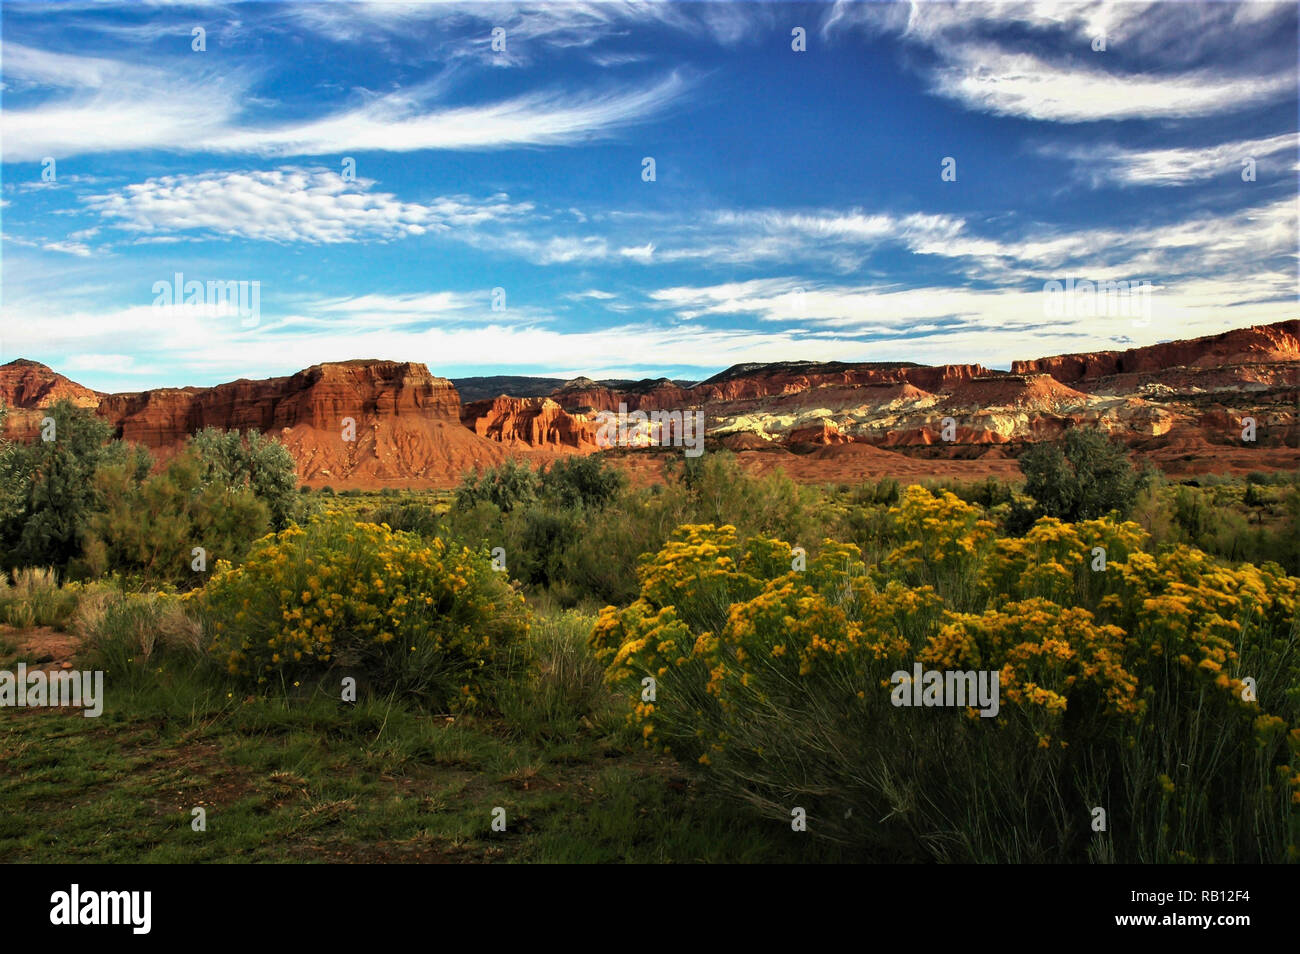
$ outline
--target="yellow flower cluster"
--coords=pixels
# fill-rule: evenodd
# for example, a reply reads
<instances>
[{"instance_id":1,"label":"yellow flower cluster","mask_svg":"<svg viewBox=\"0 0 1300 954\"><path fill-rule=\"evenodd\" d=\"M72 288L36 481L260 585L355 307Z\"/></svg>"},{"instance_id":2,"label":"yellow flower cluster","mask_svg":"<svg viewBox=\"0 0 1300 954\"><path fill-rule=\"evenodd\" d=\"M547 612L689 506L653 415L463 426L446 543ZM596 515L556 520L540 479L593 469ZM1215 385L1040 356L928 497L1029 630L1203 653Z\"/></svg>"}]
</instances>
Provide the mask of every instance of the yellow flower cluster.
<instances>
[{"instance_id":1,"label":"yellow flower cluster","mask_svg":"<svg viewBox=\"0 0 1300 954\"><path fill-rule=\"evenodd\" d=\"M1152 704L1173 705L1169 693L1196 700L1207 694L1224 718L1254 720L1264 710L1247 694L1241 647L1254 646L1256 676L1274 660L1273 685L1300 686L1300 656L1293 650L1300 583L1275 565L1230 567L1189 546L1148 554L1148 536L1138 524L1098 520L1070 524L1044 518L1022 537L998 539L980 510L949 494L910 486L886 515L900 544L869 568L855 545L825 542L804 571L792 569L790 543L764 538L739 541L734 526L681 526L658 553L642 559L640 598L624 609L604 609L590 638L611 683L638 701L646 675L657 679L658 701L650 710L639 704L629 715L646 736L693 760L709 752L714 763L731 721L755 717L770 698L817 697L826 712L846 712L889 695L890 673L920 663L933 670L996 670L1002 699L1000 715L972 725L1023 725L1032 744L1068 744L1069 730L1108 734L1116 724L1142 726ZM1300 738L1284 719L1255 724L1259 736ZM1291 762L1300 798L1300 750ZM1152 703L1156 685L1166 694Z\"/></svg>"},{"instance_id":2,"label":"yellow flower cluster","mask_svg":"<svg viewBox=\"0 0 1300 954\"><path fill-rule=\"evenodd\" d=\"M524 628L521 597L509 593L481 555L436 539L429 541L379 525L354 521L337 512L327 512L304 527L294 526L257 542L241 566L218 562L212 579L194 597L212 624L212 650L234 674L263 684L301 670L322 669L336 662L381 669L409 653L439 660L474 676L463 681L462 697L472 697L482 673Z\"/></svg>"},{"instance_id":3,"label":"yellow flower cluster","mask_svg":"<svg viewBox=\"0 0 1300 954\"><path fill-rule=\"evenodd\" d=\"M906 582L927 582L966 576L980 563L994 542L995 525L982 517L980 509L946 491L934 494L922 487L913 485L905 489L897 506L890 508L886 514L891 532L895 537L908 541L887 554L879 567L891 578Z\"/></svg>"}]
</instances>

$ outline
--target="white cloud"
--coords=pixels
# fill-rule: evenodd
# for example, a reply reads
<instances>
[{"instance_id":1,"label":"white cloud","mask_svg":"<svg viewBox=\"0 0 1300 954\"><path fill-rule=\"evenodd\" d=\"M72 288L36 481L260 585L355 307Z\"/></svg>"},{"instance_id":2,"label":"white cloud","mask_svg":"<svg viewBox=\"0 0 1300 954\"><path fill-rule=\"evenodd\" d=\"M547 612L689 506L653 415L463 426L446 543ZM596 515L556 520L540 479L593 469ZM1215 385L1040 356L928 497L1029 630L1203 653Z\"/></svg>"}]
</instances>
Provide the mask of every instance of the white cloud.
<instances>
[{"instance_id":1,"label":"white cloud","mask_svg":"<svg viewBox=\"0 0 1300 954\"><path fill-rule=\"evenodd\" d=\"M1294 317L1294 294L1288 291L1286 276L1261 274L1230 281L1189 279L1157 286L1152 293L1150 318L1125 314L1097 317L1060 318L1048 313L1042 288L981 290L967 288L815 285L793 277L709 286L664 288L650 297L687 318L755 316L761 321L827 330L839 334L841 360L909 360L924 363L975 363L1005 367L1014 359L1115 347L1115 340L1129 338L1140 344L1210 334L1255 323L1269 323ZM805 357L811 329L788 357ZM876 338L868 346L855 339L865 334ZM870 349L871 357L846 357ZM794 291L802 285L808 286L801 296Z\"/></svg>"},{"instance_id":2,"label":"white cloud","mask_svg":"<svg viewBox=\"0 0 1300 954\"><path fill-rule=\"evenodd\" d=\"M176 386L288 374L315 363L368 357L425 362L435 374L453 375L487 367L573 368L574 356L610 354L611 343L646 369L698 368L700 378L732 363L792 360L909 361L934 364L973 363L1005 368L1012 360L1210 334L1231 328L1294 317L1294 300L1246 301L1260 293L1248 283L1191 282L1159 289L1152 322L1140 327L1129 317L1065 319L1045 317L1042 292L983 292L949 288L894 289L869 286L810 286L805 296L808 314L796 323L789 314L794 278L664 290L655 296L664 305L700 304L706 314L724 317L749 312L771 320L756 328L721 328L699 323L638 322L607 329L567 331L536 321L468 321L434 319L426 324L390 320L394 310L428 300L450 306L432 293L395 300L323 301L306 309L315 320L265 320L258 328L242 329L238 315L203 306L62 310L48 301L11 309L13 334L5 336L5 354L39 355L59 369L101 373L81 383L101 388L107 374L133 375L135 387ZM141 345L122 362L84 357L118 355L123 340Z\"/></svg>"},{"instance_id":3,"label":"white cloud","mask_svg":"<svg viewBox=\"0 0 1300 954\"><path fill-rule=\"evenodd\" d=\"M404 94L383 97L356 109L336 113L321 119L261 128L231 128L201 144L211 151L244 152L274 156L313 155L369 150L401 152L429 149L455 150L567 145L589 138L600 137L664 111L690 86L681 74L675 72L638 89L604 90L573 95L554 91L533 93L502 102L430 110Z\"/></svg>"},{"instance_id":4,"label":"white cloud","mask_svg":"<svg viewBox=\"0 0 1300 954\"><path fill-rule=\"evenodd\" d=\"M1295 154L1300 138L1295 132L1262 139L1241 140L1203 147L1128 149L1108 144L1065 149L1045 147L1039 150L1042 154L1060 156L1079 162L1079 174L1096 186L1112 183L1124 186L1181 186L1230 173L1240 175L1246 158L1255 158L1257 181L1280 173L1292 174L1296 171ZM1274 164L1266 160L1289 153L1284 162Z\"/></svg>"},{"instance_id":5,"label":"white cloud","mask_svg":"<svg viewBox=\"0 0 1300 954\"><path fill-rule=\"evenodd\" d=\"M96 372L129 373L135 364L134 359L131 355L123 354L85 354L73 356L66 360L57 371L70 376L82 372Z\"/></svg>"},{"instance_id":6,"label":"white cloud","mask_svg":"<svg viewBox=\"0 0 1300 954\"><path fill-rule=\"evenodd\" d=\"M238 120L241 101L253 76L219 73L205 64L169 69L103 58L56 53L5 41L2 53L5 78L60 91L35 106L19 106L10 98L0 116L7 162L37 161L49 155L61 160L79 154L156 148L184 151L220 135Z\"/></svg>"},{"instance_id":7,"label":"white cloud","mask_svg":"<svg viewBox=\"0 0 1300 954\"><path fill-rule=\"evenodd\" d=\"M82 243L69 241L55 241L43 243L41 247L46 250L76 255L82 257L87 257L91 255L91 251L89 247Z\"/></svg>"},{"instance_id":8,"label":"white cloud","mask_svg":"<svg viewBox=\"0 0 1300 954\"><path fill-rule=\"evenodd\" d=\"M822 34L831 39L851 30L898 35L907 43L928 48L937 61L926 69L933 92L978 111L1045 121L1075 123L1105 120L1186 118L1234 112L1295 94L1296 63L1251 59L1260 42L1288 13L1288 4L1089 2L1032 2L947 3L918 1L905 4L835 3L823 19ZM1103 33L1107 41L1106 52L1093 52L1092 41ZM1244 16L1237 7L1257 8ZM1054 50L1050 56L1037 52L1045 48Z\"/></svg>"},{"instance_id":9,"label":"white cloud","mask_svg":"<svg viewBox=\"0 0 1300 954\"><path fill-rule=\"evenodd\" d=\"M544 46L552 49L593 48L607 39L624 37L636 29L658 26L712 38L721 45L736 45L757 35L752 25L771 22L770 13L757 4L718 2L686 4L664 0L614 0L519 3L508 0L471 3L459 0L395 3L381 2L309 3L286 5L283 15L293 22L338 42L374 44L431 25L452 38L437 47L440 55L457 52L479 55L489 48L488 29L499 26L506 31L508 49L524 63L531 48Z\"/></svg>"},{"instance_id":10,"label":"white cloud","mask_svg":"<svg viewBox=\"0 0 1300 954\"><path fill-rule=\"evenodd\" d=\"M1004 52L991 45L969 45L949 51L948 63L934 72L932 91L960 101L969 108L1001 115L1072 123L1108 120L1185 118L1237 111L1279 98L1295 88L1295 74L1232 77L1220 71L1203 70L1171 74L1134 74L1049 60L1033 54Z\"/></svg>"},{"instance_id":11,"label":"white cloud","mask_svg":"<svg viewBox=\"0 0 1300 954\"><path fill-rule=\"evenodd\" d=\"M390 193L371 192L372 180L346 180L333 171L289 167L270 171L223 172L158 177L84 200L89 208L122 229L143 234L178 232L232 236L261 240L328 244L377 238L382 239L469 228L490 222L515 218L531 210L530 203L512 203L501 194L479 201L463 196L441 197L427 204L403 202Z\"/></svg>"},{"instance_id":12,"label":"white cloud","mask_svg":"<svg viewBox=\"0 0 1300 954\"><path fill-rule=\"evenodd\" d=\"M538 91L503 101L441 107L433 101L446 90L439 80L371 99L356 107L338 108L318 118L250 124L244 105L256 75L247 68L218 72L215 66L195 67L190 59L147 67L106 58L57 53L6 42L3 53L6 76L47 89L51 94L37 105L18 105L11 101L0 116L7 161L36 161L42 158L148 149L182 152L239 153L273 156L344 154L365 150L401 152L429 149L454 150L566 145L611 134L668 110L692 85L681 72L671 72L652 82L571 93L555 90Z\"/></svg>"},{"instance_id":13,"label":"white cloud","mask_svg":"<svg viewBox=\"0 0 1300 954\"><path fill-rule=\"evenodd\" d=\"M76 54L65 54L40 49L8 41L3 48L4 75L8 86L16 85L20 88L29 85L51 86L61 88L101 88L129 76L142 77L147 74L139 68L112 59Z\"/></svg>"}]
</instances>

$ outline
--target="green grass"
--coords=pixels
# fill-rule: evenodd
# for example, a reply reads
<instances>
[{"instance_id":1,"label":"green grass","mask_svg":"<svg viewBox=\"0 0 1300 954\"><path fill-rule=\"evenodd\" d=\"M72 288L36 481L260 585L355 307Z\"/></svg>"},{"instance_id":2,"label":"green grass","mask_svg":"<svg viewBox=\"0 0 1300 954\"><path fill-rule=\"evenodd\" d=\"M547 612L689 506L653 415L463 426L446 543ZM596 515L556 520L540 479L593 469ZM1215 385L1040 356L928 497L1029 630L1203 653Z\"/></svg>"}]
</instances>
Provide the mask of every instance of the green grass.
<instances>
[{"instance_id":1,"label":"green grass","mask_svg":"<svg viewBox=\"0 0 1300 954\"><path fill-rule=\"evenodd\" d=\"M529 684L539 695L533 710L517 697L506 716L488 719L431 715L382 698L346 705L319 692L268 698L249 696L174 656L154 661L128 681L107 673L104 714L95 720L64 710L7 710L0 726L0 861L108 863L339 861L543 862L800 861L826 857L807 837L701 796L674 761L632 744L606 699L592 701L589 680L571 642L584 623L570 616L541 625L540 654L556 677ZM207 831L192 831L191 810L206 809ZM506 831L491 831L492 811L506 809Z\"/></svg>"}]
</instances>

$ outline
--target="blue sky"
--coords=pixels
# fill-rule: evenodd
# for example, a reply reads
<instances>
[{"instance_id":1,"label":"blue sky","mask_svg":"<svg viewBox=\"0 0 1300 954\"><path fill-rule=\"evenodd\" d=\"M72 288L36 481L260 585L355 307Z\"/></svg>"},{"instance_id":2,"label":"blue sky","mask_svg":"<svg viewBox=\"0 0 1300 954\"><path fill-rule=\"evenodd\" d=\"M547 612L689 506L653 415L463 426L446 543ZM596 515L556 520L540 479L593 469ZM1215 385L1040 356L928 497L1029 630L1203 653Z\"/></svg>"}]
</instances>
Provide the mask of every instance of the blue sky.
<instances>
[{"instance_id":1,"label":"blue sky","mask_svg":"<svg viewBox=\"0 0 1300 954\"><path fill-rule=\"evenodd\" d=\"M592 4L420 3L4 3L2 29L3 316L0 361L32 357L95 389L121 391L287 374L319 361L374 358L421 361L441 375L522 374L702 378L737 362L799 359L1008 365L1014 358L1147 344L1297 316L1297 24L1295 3L668 3L634 0ZM1068 279L1150 281L1151 315L1050 316L1044 307L1044 282ZM153 287L181 272L186 280L259 282L257 320L211 299L159 306ZM956 181L941 179L944 157L955 159ZM792 50L793 29L806 31L806 51ZM206 50L193 50L193 28L204 28ZM655 181L643 179L643 158L654 157Z\"/></svg>"}]
</instances>

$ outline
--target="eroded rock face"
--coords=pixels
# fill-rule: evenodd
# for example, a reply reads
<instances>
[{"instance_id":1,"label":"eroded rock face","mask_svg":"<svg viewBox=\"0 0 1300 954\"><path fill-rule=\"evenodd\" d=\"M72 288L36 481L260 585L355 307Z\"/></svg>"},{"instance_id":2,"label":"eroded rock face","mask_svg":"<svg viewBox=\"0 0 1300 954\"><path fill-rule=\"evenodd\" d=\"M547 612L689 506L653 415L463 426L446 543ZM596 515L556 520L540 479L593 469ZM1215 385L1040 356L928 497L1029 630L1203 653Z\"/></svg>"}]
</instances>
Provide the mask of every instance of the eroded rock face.
<instances>
[{"instance_id":1,"label":"eroded rock face","mask_svg":"<svg viewBox=\"0 0 1300 954\"><path fill-rule=\"evenodd\" d=\"M743 452L828 448L818 460L867 460L847 446L869 445L931 460L1011 460L1034 442L1059 440L1071 427L1097 427L1174 470L1295 467L1300 434L1300 344L1296 343L1300 322L1286 322L1121 352L1068 355L1015 363L1011 372L990 371L978 365L859 364L802 362L736 366L690 388L665 388L666 382L642 382L632 390L610 389L589 381L571 382L553 395L565 408L636 409L702 409L713 444ZM1247 417L1258 421L1257 441L1246 443L1241 437ZM799 467L811 467L807 453L801 453Z\"/></svg>"},{"instance_id":2,"label":"eroded rock face","mask_svg":"<svg viewBox=\"0 0 1300 954\"><path fill-rule=\"evenodd\" d=\"M461 422L478 436L510 446L522 445L531 448L587 450L597 450L596 438L599 424L566 412L557 401L550 398L511 398L503 395L493 399L473 402L464 406L460 413Z\"/></svg>"},{"instance_id":3,"label":"eroded rock face","mask_svg":"<svg viewBox=\"0 0 1300 954\"><path fill-rule=\"evenodd\" d=\"M72 381L64 376L37 362L24 359L18 359L0 366L0 400L6 408L36 409L45 407L59 400L66 399L81 407L95 407L99 402L101 395Z\"/></svg>"},{"instance_id":4,"label":"eroded rock face","mask_svg":"<svg viewBox=\"0 0 1300 954\"><path fill-rule=\"evenodd\" d=\"M853 439L841 432L837 424L829 418L823 418L819 422L792 429L786 439L786 443L792 445L838 445L848 443Z\"/></svg>"},{"instance_id":5,"label":"eroded rock face","mask_svg":"<svg viewBox=\"0 0 1300 954\"><path fill-rule=\"evenodd\" d=\"M209 388L162 389L104 396L98 412L121 429L123 438L152 447L164 447L206 427L275 433L287 428L304 427L342 432L344 418L350 418L359 426L367 420L407 415L459 423L459 397L448 379L432 376L424 365L407 362L355 361L317 365L287 377L256 381L243 379Z\"/></svg>"},{"instance_id":6,"label":"eroded rock face","mask_svg":"<svg viewBox=\"0 0 1300 954\"><path fill-rule=\"evenodd\" d=\"M358 360L312 366L289 377L235 381L208 388L158 389L135 393L95 395L95 412L115 426L122 438L146 446L162 459L177 451L189 436L204 428L257 430L281 440L293 454L301 480L340 486L386 486L415 482L427 486L454 486L464 471L498 464L509 455L501 444L479 437L461 425L459 396L449 380L435 376L419 363ZM49 377L61 377L39 365ZM56 388L40 392L54 396Z\"/></svg>"},{"instance_id":7,"label":"eroded rock face","mask_svg":"<svg viewBox=\"0 0 1300 954\"><path fill-rule=\"evenodd\" d=\"M703 382L690 389L690 398L695 402L725 402L748 399L759 399L788 394L801 394L826 388L835 388L906 384L921 390L932 392L991 373L980 365L925 366L905 364L862 364L790 362L771 365L739 366Z\"/></svg>"},{"instance_id":8,"label":"eroded rock face","mask_svg":"<svg viewBox=\"0 0 1300 954\"><path fill-rule=\"evenodd\" d=\"M632 387L616 389L601 385L587 378L579 378L568 382L549 396L565 411L571 413L618 412L621 404L629 411L644 411L682 409L698 402L700 398L692 388L683 388L665 379L643 381Z\"/></svg>"},{"instance_id":9,"label":"eroded rock face","mask_svg":"<svg viewBox=\"0 0 1300 954\"><path fill-rule=\"evenodd\" d=\"M1290 320L1274 324L1237 329L1217 335L1126 350L1067 355L1012 362L1012 373L1043 372L1066 384L1120 374L1140 372L1161 372L1168 369L1234 366L1256 364L1293 364L1300 361L1300 320Z\"/></svg>"},{"instance_id":10,"label":"eroded rock face","mask_svg":"<svg viewBox=\"0 0 1300 954\"><path fill-rule=\"evenodd\" d=\"M97 407L102 395L71 380L40 363L24 359L17 359L0 367L0 402L6 410L3 435L13 440L28 441L36 439L40 433L43 409L57 401L66 399L81 407Z\"/></svg>"}]
</instances>

